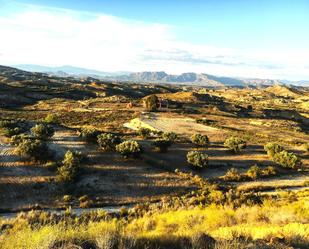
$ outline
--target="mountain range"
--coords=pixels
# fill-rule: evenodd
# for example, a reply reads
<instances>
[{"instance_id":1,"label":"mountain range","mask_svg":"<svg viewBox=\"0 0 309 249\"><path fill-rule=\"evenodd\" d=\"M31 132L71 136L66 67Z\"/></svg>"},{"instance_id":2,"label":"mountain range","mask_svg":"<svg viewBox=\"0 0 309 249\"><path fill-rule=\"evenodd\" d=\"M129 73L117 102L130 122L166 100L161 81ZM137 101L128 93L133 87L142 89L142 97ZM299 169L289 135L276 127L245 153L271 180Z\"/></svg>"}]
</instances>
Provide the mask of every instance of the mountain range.
<instances>
[{"instance_id":1,"label":"mountain range","mask_svg":"<svg viewBox=\"0 0 309 249\"><path fill-rule=\"evenodd\" d=\"M309 81L295 81L271 79L244 78L232 77L224 77L201 73L196 73L190 72L177 75L168 74L164 71L152 72L136 72L132 73L123 71L115 72L104 72L96 70L82 68L70 66L50 67L36 65L25 64L21 65L15 65L16 68L32 72L41 72L63 77L69 76L80 77L90 77L112 81L139 82L160 83L173 84L192 85L216 87L227 86L268 86L277 84L281 84L303 86L309 86Z\"/></svg>"}]
</instances>

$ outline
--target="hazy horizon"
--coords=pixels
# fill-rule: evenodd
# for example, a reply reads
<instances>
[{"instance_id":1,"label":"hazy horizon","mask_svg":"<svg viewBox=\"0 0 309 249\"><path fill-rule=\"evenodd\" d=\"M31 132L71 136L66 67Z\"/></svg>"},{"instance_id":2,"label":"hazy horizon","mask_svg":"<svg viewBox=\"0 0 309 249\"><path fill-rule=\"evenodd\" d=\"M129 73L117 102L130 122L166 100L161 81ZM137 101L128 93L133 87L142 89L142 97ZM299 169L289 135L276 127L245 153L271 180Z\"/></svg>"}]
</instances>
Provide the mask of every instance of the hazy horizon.
<instances>
[{"instance_id":1,"label":"hazy horizon","mask_svg":"<svg viewBox=\"0 0 309 249\"><path fill-rule=\"evenodd\" d=\"M55 67L65 65L107 72L124 71L132 72L151 71L164 71L170 74L179 74L187 72L204 73L221 76L270 79L309 80L309 33L307 29L309 22L307 15L309 11L309 1L241 1L196 1L192 2L180 1L158 1L151 3L140 1L86 1L33 1L29 0L11 1L0 0L0 31L2 35L0 43L0 64L7 65L30 64Z\"/></svg>"}]
</instances>

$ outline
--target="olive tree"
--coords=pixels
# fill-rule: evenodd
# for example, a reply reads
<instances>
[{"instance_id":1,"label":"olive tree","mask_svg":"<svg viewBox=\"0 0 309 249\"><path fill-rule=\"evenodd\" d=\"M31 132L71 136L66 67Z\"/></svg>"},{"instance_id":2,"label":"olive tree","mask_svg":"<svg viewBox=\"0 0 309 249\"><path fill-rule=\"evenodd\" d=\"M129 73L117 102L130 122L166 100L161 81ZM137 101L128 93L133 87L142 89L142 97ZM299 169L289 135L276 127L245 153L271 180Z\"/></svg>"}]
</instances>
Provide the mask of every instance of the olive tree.
<instances>
[{"instance_id":1,"label":"olive tree","mask_svg":"<svg viewBox=\"0 0 309 249\"><path fill-rule=\"evenodd\" d=\"M31 128L31 134L38 139L42 139L45 140L52 137L54 134L54 128L53 130L52 126L44 124L38 124Z\"/></svg>"},{"instance_id":2,"label":"olive tree","mask_svg":"<svg viewBox=\"0 0 309 249\"><path fill-rule=\"evenodd\" d=\"M116 145L120 144L122 142L120 137L115 135L111 133L103 133L99 135L98 135L97 139L98 145L99 143L100 148L106 151L113 151L116 149Z\"/></svg>"},{"instance_id":3,"label":"olive tree","mask_svg":"<svg viewBox=\"0 0 309 249\"><path fill-rule=\"evenodd\" d=\"M204 168L208 166L208 160L209 156L205 153L203 153L196 151L191 151L187 153L187 161L188 163L196 168Z\"/></svg>"},{"instance_id":4,"label":"olive tree","mask_svg":"<svg viewBox=\"0 0 309 249\"><path fill-rule=\"evenodd\" d=\"M243 140L239 138L235 137L229 137L231 138L227 138L224 143L224 146L230 150L235 153L240 153L242 149L246 148L246 142Z\"/></svg>"},{"instance_id":5,"label":"olive tree","mask_svg":"<svg viewBox=\"0 0 309 249\"><path fill-rule=\"evenodd\" d=\"M137 141L135 141L127 140L129 141L125 141L117 145L116 146L116 151L122 155L126 158L131 157L139 157L142 152L142 148L141 147Z\"/></svg>"},{"instance_id":6,"label":"olive tree","mask_svg":"<svg viewBox=\"0 0 309 249\"><path fill-rule=\"evenodd\" d=\"M207 135L198 134L194 134L191 138L191 142L196 145L201 147L205 147L209 146L209 139Z\"/></svg>"}]
</instances>

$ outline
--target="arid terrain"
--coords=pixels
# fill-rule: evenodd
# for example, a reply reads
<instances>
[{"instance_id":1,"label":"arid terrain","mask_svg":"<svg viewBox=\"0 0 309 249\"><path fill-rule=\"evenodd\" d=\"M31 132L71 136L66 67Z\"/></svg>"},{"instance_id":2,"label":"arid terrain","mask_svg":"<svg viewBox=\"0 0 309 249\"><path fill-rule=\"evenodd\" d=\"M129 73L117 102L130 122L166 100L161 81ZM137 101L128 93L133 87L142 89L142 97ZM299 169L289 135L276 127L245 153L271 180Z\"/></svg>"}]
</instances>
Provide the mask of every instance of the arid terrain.
<instances>
[{"instance_id":1,"label":"arid terrain","mask_svg":"<svg viewBox=\"0 0 309 249\"><path fill-rule=\"evenodd\" d=\"M196 179L217 185L224 193L231 189L260 196L276 195L280 193L302 193L308 199L309 181L309 88L279 85L241 88L223 86L216 88L139 83L106 82L91 78L58 77L40 73L31 73L7 67L0 67L0 122L13 122L22 132L15 131L3 125L0 131L0 210L3 215L32 209L63 210L69 207L78 208L130 207L135 204L150 203L158 203L167 198L178 197L200 190ZM41 152L41 156L53 153L48 159L38 160L24 156L19 151L19 146L12 142L13 136L10 132L31 136L31 127L46 123L53 130L53 134L45 141L47 147ZM114 150L106 151L99 146L96 139L92 141L85 139L82 134L85 129L101 133L110 133L121 137L123 141L137 141L143 152L138 158L125 158ZM80 162L78 175L71 181L59 181L60 167L67 151L80 152L84 158ZM279 144L287 151L296 155L300 164L294 167L282 167L267 154L263 146L270 142ZM160 153L154 148L153 144L160 134L176 133L177 137L165 153ZM190 150L208 154L208 164L203 169L192 167L187 160L187 155ZM232 153L227 147L225 142L228 137L237 137L247 144L239 153ZM208 146L198 146L190 140L194 134L206 135L209 140ZM155 109L149 109L145 103L150 96L155 96L157 102ZM275 174L263 175L270 165ZM233 177L227 177L227 171L235 170ZM256 171L253 175L247 172L253 167ZM143 129L148 131L146 135L141 134ZM48 116L58 120L48 121Z\"/></svg>"}]
</instances>

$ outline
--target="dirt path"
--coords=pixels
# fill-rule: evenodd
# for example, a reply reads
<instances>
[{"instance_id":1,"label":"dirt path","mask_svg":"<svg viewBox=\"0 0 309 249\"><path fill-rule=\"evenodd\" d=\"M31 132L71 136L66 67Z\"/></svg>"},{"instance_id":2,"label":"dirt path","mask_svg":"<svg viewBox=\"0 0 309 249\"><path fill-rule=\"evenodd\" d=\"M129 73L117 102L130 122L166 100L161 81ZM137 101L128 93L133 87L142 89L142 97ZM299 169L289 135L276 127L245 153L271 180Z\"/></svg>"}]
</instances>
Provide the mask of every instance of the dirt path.
<instances>
[{"instance_id":1,"label":"dirt path","mask_svg":"<svg viewBox=\"0 0 309 249\"><path fill-rule=\"evenodd\" d=\"M139 118L134 119L129 122L125 124L125 127L137 130L142 127L149 128L166 132L175 132L180 134L184 134L191 135L197 133L208 133L206 134L213 133L223 133L225 132L216 128L197 123L194 119L179 115L175 114L172 116L167 116L164 114L152 113L150 114L144 114Z\"/></svg>"},{"instance_id":2,"label":"dirt path","mask_svg":"<svg viewBox=\"0 0 309 249\"><path fill-rule=\"evenodd\" d=\"M78 151L85 152L86 149L85 142L80 139L80 138L74 130L59 128L57 128L51 142L48 145L51 150L55 152L55 155L57 159L62 159L67 150Z\"/></svg>"}]
</instances>

